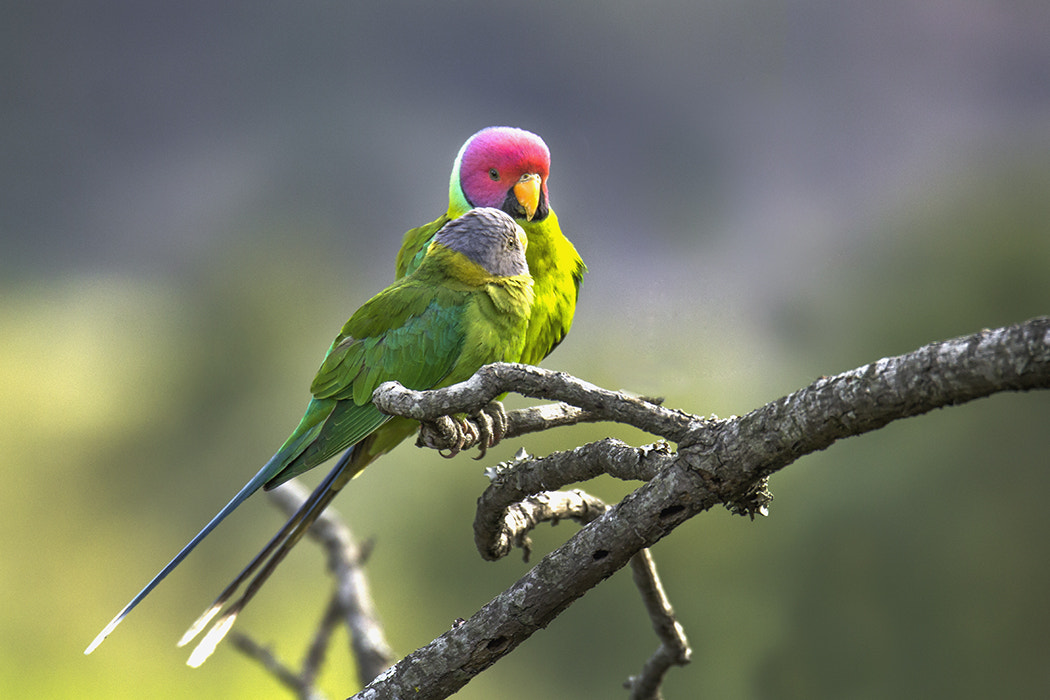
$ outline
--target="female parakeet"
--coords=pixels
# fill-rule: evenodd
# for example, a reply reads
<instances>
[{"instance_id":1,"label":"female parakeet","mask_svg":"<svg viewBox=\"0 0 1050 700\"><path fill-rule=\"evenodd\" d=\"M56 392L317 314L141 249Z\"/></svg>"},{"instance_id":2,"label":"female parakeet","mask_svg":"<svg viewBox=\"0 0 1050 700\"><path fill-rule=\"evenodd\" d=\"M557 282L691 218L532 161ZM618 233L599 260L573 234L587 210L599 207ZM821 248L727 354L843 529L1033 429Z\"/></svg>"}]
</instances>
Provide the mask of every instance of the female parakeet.
<instances>
[{"instance_id":1,"label":"female parakeet","mask_svg":"<svg viewBox=\"0 0 1050 700\"><path fill-rule=\"evenodd\" d=\"M526 262L526 238L520 227L504 212L489 207L469 211L439 227L416 269L371 299L350 318L333 342L310 388L313 396L298 427L265 466L242 489L106 627L84 652L91 653L130 611L226 517L261 486L272 487L315 466L367 438L391 418L374 407L370 395L380 383L394 379L414 390L440 387L468 379L479 367L495 361L520 361L534 299L533 284ZM349 479L357 465L344 458L339 476Z\"/></svg>"}]
</instances>

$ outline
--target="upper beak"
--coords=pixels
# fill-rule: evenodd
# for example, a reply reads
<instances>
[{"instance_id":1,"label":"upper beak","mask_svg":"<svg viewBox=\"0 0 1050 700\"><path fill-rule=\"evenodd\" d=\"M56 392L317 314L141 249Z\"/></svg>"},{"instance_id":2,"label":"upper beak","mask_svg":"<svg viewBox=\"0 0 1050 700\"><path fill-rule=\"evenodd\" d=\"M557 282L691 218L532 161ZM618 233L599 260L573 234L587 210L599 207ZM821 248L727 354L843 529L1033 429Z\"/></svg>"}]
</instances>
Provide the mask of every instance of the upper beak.
<instances>
[{"instance_id":1,"label":"upper beak","mask_svg":"<svg viewBox=\"0 0 1050 700\"><path fill-rule=\"evenodd\" d=\"M541 178L539 174L533 173L528 173L521 176L518 182L514 185L513 190L516 198L526 212L526 220L531 221L539 205L539 200L541 193Z\"/></svg>"}]
</instances>

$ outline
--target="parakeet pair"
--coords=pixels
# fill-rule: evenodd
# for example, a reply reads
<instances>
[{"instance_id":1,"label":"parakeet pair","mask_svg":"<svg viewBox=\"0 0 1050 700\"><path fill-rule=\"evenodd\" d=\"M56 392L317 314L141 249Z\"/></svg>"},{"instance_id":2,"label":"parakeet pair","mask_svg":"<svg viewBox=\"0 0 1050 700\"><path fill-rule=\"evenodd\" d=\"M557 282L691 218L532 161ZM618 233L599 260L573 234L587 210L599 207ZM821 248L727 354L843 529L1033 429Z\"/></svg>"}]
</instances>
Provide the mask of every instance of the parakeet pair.
<instances>
[{"instance_id":1,"label":"parakeet pair","mask_svg":"<svg viewBox=\"0 0 1050 700\"><path fill-rule=\"evenodd\" d=\"M232 625L237 613L343 486L372 461L415 432L418 422L382 414L371 402L372 391L384 381L395 380L412 389L431 389L465 380L483 365L500 360L537 364L564 338L571 325L585 265L571 243L562 233L548 199L549 149L536 134L509 127L490 127L475 134L460 148L450 178L448 211L435 221L407 232L396 262L397 282L371 299L349 319L331 346L310 388L313 396L298 427L267 463L231 500L103 629L84 653L89 653L226 517L260 487L269 489L347 450L303 506L182 638L180 646L196 636L253 572L258 572L245 593L220 619L190 658L191 666L203 662Z\"/></svg>"}]
</instances>

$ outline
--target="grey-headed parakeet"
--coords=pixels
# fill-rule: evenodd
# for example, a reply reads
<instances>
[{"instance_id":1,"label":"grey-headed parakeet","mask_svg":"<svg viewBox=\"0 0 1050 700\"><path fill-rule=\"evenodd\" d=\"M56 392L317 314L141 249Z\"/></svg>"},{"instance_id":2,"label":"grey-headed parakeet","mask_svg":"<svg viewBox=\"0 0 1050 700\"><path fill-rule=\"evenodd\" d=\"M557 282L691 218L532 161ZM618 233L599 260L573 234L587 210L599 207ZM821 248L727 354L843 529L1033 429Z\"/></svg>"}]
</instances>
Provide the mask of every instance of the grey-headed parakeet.
<instances>
[{"instance_id":1,"label":"grey-headed parakeet","mask_svg":"<svg viewBox=\"0 0 1050 700\"><path fill-rule=\"evenodd\" d=\"M311 386L312 396L300 424L272 458L201 531L125 607L94 640L85 653L93 651L119 623L190 551L239 505L262 486L272 487L317 465L344 450L360 444L392 419L375 408L370 398L376 386L391 379L416 390L440 387L468 379L482 365L498 361L520 361L534 300L533 283L526 262L527 241L521 228L504 212L491 208L471 209L440 227L415 270L372 298L351 317L334 340ZM345 467L339 475L348 479L352 474Z\"/></svg>"}]
</instances>

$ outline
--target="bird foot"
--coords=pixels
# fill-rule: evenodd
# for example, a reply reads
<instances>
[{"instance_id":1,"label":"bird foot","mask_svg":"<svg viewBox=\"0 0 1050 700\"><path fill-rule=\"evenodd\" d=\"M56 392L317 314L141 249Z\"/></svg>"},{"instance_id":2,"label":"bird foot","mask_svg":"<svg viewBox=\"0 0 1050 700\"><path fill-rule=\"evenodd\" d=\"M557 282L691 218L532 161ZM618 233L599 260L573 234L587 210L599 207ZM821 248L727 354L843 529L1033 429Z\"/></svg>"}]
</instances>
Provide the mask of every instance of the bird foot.
<instances>
[{"instance_id":1,"label":"bird foot","mask_svg":"<svg viewBox=\"0 0 1050 700\"><path fill-rule=\"evenodd\" d=\"M472 417L476 422L480 435L479 446L479 453L476 460L484 458L488 448L496 446L505 436L509 427L509 420L505 409L501 402L493 401L483 408Z\"/></svg>"},{"instance_id":2,"label":"bird foot","mask_svg":"<svg viewBox=\"0 0 1050 700\"><path fill-rule=\"evenodd\" d=\"M475 446L479 446L479 455L474 459L482 459L489 448L498 444L506 434L509 424L505 409L500 402L494 401L475 413L468 416L443 416L432 422L422 422L416 445L438 450L443 457L452 458L464 450Z\"/></svg>"}]
</instances>

